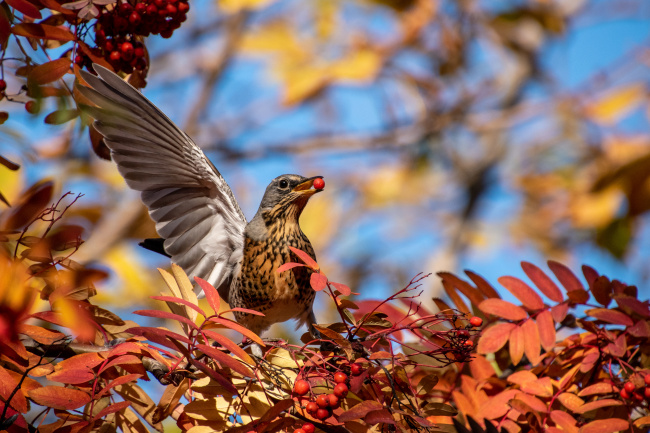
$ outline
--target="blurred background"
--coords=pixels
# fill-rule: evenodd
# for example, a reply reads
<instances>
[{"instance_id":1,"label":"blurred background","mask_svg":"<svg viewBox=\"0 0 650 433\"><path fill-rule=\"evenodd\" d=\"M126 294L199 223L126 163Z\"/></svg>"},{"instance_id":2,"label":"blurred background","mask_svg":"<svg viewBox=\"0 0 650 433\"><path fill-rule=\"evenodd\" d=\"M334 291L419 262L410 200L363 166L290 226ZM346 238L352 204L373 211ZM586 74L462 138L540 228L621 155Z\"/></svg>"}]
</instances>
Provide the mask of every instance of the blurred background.
<instances>
[{"instance_id":1,"label":"blurred background","mask_svg":"<svg viewBox=\"0 0 650 433\"><path fill-rule=\"evenodd\" d=\"M346 283L363 298L383 298L403 287L415 274L470 269L494 282L500 275L524 276L518 264L524 259L544 268L546 259L562 261L578 273L585 262L611 278L639 285L641 299L648 298L650 246L650 3L644 0L529 0L525 1L419 0L192 0L188 19L170 39L153 36L146 41L152 61L144 93L200 145L229 183L248 219L253 217L268 181L282 173L325 176L326 190L312 199L300 223L314 246L322 268L332 281ZM85 243L73 258L110 272L92 302L122 313L145 307L165 287L155 268L169 266L167 259L137 247L138 241L156 234L138 195L127 189L113 163L100 159L93 151L86 129L78 119L56 127L42 122L47 114L71 103L70 97L44 99L40 114L27 114L23 105L0 100L0 111L9 112L9 119L0 126L0 154L22 166L17 172L0 165L0 192L13 204L25 189L42 178L53 179L58 197L68 191L85 194L67 213L67 221L83 226ZM424 303L443 294L436 276L424 280ZM22 79L13 75L10 60L2 64L9 91L20 88ZM316 311L320 322L330 322L332 311Z\"/></svg>"}]
</instances>

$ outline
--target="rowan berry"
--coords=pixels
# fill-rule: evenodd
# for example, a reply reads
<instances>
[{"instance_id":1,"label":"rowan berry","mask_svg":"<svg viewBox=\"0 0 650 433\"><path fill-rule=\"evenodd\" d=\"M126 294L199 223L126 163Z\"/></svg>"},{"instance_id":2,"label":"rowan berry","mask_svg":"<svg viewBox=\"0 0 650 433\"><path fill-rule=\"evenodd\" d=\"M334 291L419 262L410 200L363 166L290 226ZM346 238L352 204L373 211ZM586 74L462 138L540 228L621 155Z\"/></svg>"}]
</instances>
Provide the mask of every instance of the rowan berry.
<instances>
[{"instance_id":1,"label":"rowan berry","mask_svg":"<svg viewBox=\"0 0 650 433\"><path fill-rule=\"evenodd\" d=\"M357 376L361 375L363 371L363 368L361 364L357 363L353 363L350 367L351 373L352 375Z\"/></svg>"},{"instance_id":2,"label":"rowan berry","mask_svg":"<svg viewBox=\"0 0 650 433\"><path fill-rule=\"evenodd\" d=\"M37 114L40 110L40 106L37 101L31 100L27 102L26 101L25 107L26 111L31 114Z\"/></svg>"},{"instance_id":3,"label":"rowan berry","mask_svg":"<svg viewBox=\"0 0 650 433\"><path fill-rule=\"evenodd\" d=\"M110 60L116 62L120 60L121 58L121 54L119 51L115 50L110 53Z\"/></svg>"},{"instance_id":4,"label":"rowan berry","mask_svg":"<svg viewBox=\"0 0 650 433\"><path fill-rule=\"evenodd\" d=\"M310 389L309 383L305 380L297 380L294 385L294 389L293 390L295 394L302 396L308 393Z\"/></svg>"},{"instance_id":5,"label":"rowan berry","mask_svg":"<svg viewBox=\"0 0 650 433\"><path fill-rule=\"evenodd\" d=\"M316 402L312 401L311 401L307 403L306 408L306 409L308 413L316 413L316 412L319 408L318 404Z\"/></svg>"},{"instance_id":6,"label":"rowan berry","mask_svg":"<svg viewBox=\"0 0 650 433\"><path fill-rule=\"evenodd\" d=\"M306 431L304 432L306 433L313 433L315 432L315 428L314 424L310 423L305 423L304 425L303 423L302 430Z\"/></svg>"},{"instance_id":7,"label":"rowan berry","mask_svg":"<svg viewBox=\"0 0 650 433\"><path fill-rule=\"evenodd\" d=\"M327 396L327 395L322 394L317 396L316 401L317 405L321 408L327 408L329 405L329 400Z\"/></svg>"},{"instance_id":8,"label":"rowan berry","mask_svg":"<svg viewBox=\"0 0 650 433\"><path fill-rule=\"evenodd\" d=\"M179 12L183 13L187 13L190 9L190 7L187 1L180 1L178 4L177 8Z\"/></svg>"},{"instance_id":9,"label":"rowan berry","mask_svg":"<svg viewBox=\"0 0 650 433\"><path fill-rule=\"evenodd\" d=\"M480 317L474 316L472 317L471 317L469 321L471 326L475 327L479 327L482 325L483 321Z\"/></svg>"},{"instance_id":10,"label":"rowan berry","mask_svg":"<svg viewBox=\"0 0 650 433\"><path fill-rule=\"evenodd\" d=\"M473 342L472 340L467 340L463 342L464 345L468 347L472 347L474 343Z\"/></svg>"},{"instance_id":11,"label":"rowan berry","mask_svg":"<svg viewBox=\"0 0 650 433\"><path fill-rule=\"evenodd\" d=\"M293 433L306 433L306 431L304 429L300 428L299 429L295 429Z\"/></svg>"},{"instance_id":12,"label":"rowan berry","mask_svg":"<svg viewBox=\"0 0 650 433\"><path fill-rule=\"evenodd\" d=\"M340 383L335 386L333 390L334 394L335 395L340 398L342 398L346 396L348 392L348 386L344 383Z\"/></svg>"},{"instance_id":13,"label":"rowan berry","mask_svg":"<svg viewBox=\"0 0 650 433\"><path fill-rule=\"evenodd\" d=\"M631 393L636 389L635 385L631 382L626 382L624 385L624 389L629 393Z\"/></svg>"},{"instance_id":14,"label":"rowan berry","mask_svg":"<svg viewBox=\"0 0 650 433\"><path fill-rule=\"evenodd\" d=\"M344 383L348 380L348 376L345 373L341 372L336 372L334 375L334 381L337 383Z\"/></svg>"},{"instance_id":15,"label":"rowan berry","mask_svg":"<svg viewBox=\"0 0 650 433\"><path fill-rule=\"evenodd\" d=\"M135 6L135 11L141 15L146 12L147 6L145 3L137 3Z\"/></svg>"},{"instance_id":16,"label":"rowan berry","mask_svg":"<svg viewBox=\"0 0 650 433\"><path fill-rule=\"evenodd\" d=\"M167 3L166 10L168 16L171 16L177 13L177 7L172 4Z\"/></svg>"},{"instance_id":17,"label":"rowan berry","mask_svg":"<svg viewBox=\"0 0 650 433\"><path fill-rule=\"evenodd\" d=\"M646 385L650 385L650 374L648 374L644 377L644 381Z\"/></svg>"},{"instance_id":18,"label":"rowan berry","mask_svg":"<svg viewBox=\"0 0 650 433\"><path fill-rule=\"evenodd\" d=\"M137 12L135 11L131 13L129 17L129 21L132 25L136 26L140 24L141 22L141 15Z\"/></svg>"},{"instance_id":19,"label":"rowan berry","mask_svg":"<svg viewBox=\"0 0 650 433\"><path fill-rule=\"evenodd\" d=\"M339 403L339 398L334 394L328 394L327 397L329 404L330 407L334 408L338 407Z\"/></svg>"},{"instance_id":20,"label":"rowan berry","mask_svg":"<svg viewBox=\"0 0 650 433\"><path fill-rule=\"evenodd\" d=\"M315 416L317 419L323 420L329 417L330 415L330 413L328 409L323 408L319 408L316 413Z\"/></svg>"},{"instance_id":21,"label":"rowan berry","mask_svg":"<svg viewBox=\"0 0 650 433\"><path fill-rule=\"evenodd\" d=\"M629 399L630 398L630 394L624 389L621 389L619 393L621 397L625 399Z\"/></svg>"},{"instance_id":22,"label":"rowan berry","mask_svg":"<svg viewBox=\"0 0 650 433\"><path fill-rule=\"evenodd\" d=\"M324 180L322 178L318 178L314 180L313 183L314 188L320 190L324 188L325 184Z\"/></svg>"},{"instance_id":23,"label":"rowan berry","mask_svg":"<svg viewBox=\"0 0 650 433\"><path fill-rule=\"evenodd\" d=\"M644 389L644 395L646 399L650 399L650 386L646 386Z\"/></svg>"}]
</instances>

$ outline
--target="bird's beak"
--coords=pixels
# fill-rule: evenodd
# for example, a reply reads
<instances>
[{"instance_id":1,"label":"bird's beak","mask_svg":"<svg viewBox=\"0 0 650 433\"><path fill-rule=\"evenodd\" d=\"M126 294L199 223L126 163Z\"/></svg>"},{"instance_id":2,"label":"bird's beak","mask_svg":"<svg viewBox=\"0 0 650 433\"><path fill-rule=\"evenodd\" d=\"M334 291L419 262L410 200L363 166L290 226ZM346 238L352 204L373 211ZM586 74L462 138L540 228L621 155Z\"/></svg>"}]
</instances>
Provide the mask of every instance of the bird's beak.
<instances>
[{"instance_id":1,"label":"bird's beak","mask_svg":"<svg viewBox=\"0 0 650 433\"><path fill-rule=\"evenodd\" d=\"M315 180L320 179L324 176L315 176L308 179L294 187L292 191L294 192L298 192L302 195L306 195L310 196L323 190L321 189L312 188Z\"/></svg>"}]
</instances>

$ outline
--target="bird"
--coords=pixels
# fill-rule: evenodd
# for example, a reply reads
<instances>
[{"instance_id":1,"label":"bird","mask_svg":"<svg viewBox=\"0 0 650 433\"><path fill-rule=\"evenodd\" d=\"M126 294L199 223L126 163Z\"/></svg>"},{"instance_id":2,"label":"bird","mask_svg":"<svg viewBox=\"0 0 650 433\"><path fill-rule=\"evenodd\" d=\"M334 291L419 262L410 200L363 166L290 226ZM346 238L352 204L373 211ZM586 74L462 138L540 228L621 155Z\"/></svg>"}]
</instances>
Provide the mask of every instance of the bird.
<instances>
[{"instance_id":1,"label":"bird","mask_svg":"<svg viewBox=\"0 0 650 433\"><path fill-rule=\"evenodd\" d=\"M80 109L94 120L92 125L102 136L119 171L130 188L139 192L161 238L143 242L144 247L168 256L191 277L200 277L214 286L223 300L233 308L254 310L264 315L234 311L236 321L259 336L275 323L296 319L299 326L305 324L314 339L320 339L313 310L315 291L310 287L311 267L297 267L280 273L276 270L285 263L299 261L289 247L300 249L316 261L316 255L309 240L300 228L299 218L311 197L324 189L323 176L306 177L294 174L284 174L273 179L266 188L258 210L248 223L231 189L216 167L196 144L159 109L140 92L113 72L99 65L94 65L95 75L86 71L79 72L86 85L77 81L76 88L87 101L77 101ZM261 358L261 348L253 344L252 353ZM202 290L196 286L197 296L202 297Z\"/></svg>"}]
</instances>

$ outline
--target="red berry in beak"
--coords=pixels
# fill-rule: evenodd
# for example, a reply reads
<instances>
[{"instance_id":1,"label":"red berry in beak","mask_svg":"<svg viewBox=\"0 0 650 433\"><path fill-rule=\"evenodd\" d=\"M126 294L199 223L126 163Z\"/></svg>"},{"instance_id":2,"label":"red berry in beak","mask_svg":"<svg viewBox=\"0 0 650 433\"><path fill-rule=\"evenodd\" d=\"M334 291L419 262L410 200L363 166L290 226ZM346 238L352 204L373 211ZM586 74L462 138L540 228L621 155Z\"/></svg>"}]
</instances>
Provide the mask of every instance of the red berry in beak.
<instances>
[{"instance_id":1,"label":"red berry in beak","mask_svg":"<svg viewBox=\"0 0 650 433\"><path fill-rule=\"evenodd\" d=\"M318 178L314 180L313 183L314 188L318 190L322 190L324 188L325 184L324 180L322 178Z\"/></svg>"}]
</instances>

